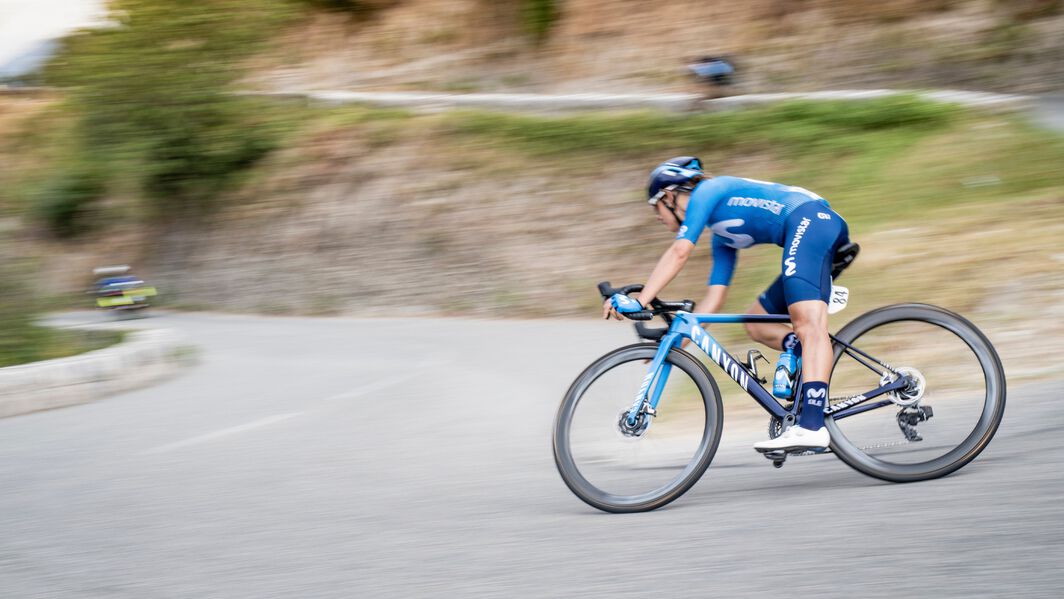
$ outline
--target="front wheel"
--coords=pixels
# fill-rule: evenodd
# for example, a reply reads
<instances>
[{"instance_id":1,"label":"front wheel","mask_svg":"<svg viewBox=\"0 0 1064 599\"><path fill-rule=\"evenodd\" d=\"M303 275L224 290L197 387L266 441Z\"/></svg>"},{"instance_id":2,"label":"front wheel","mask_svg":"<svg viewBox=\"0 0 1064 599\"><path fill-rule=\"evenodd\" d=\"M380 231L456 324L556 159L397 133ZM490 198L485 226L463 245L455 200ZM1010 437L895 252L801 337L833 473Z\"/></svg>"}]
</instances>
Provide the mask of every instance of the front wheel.
<instances>
[{"instance_id":1,"label":"front wheel","mask_svg":"<svg viewBox=\"0 0 1064 599\"><path fill-rule=\"evenodd\" d=\"M991 343L972 323L953 313L930 305L908 304L885 307L862 315L841 329L835 338L863 352L864 356L836 342L830 392L837 403L840 396L855 397L900 374L912 382L910 386L895 394L875 398L826 418L834 452L843 462L866 475L893 482L910 482L943 477L973 460L988 445L1003 417L1006 395L1006 382L1001 362ZM891 367L889 371L867 358L871 357ZM893 402L874 409L866 409L889 400Z\"/></svg>"},{"instance_id":2,"label":"front wheel","mask_svg":"<svg viewBox=\"0 0 1064 599\"><path fill-rule=\"evenodd\" d=\"M624 415L634 402L647 371L647 361L654 357L658 349L657 344L638 344L618 349L598 359L577 378L564 396L555 421L553 443L555 461L563 481L581 500L600 510L617 513L649 511L670 503L692 487L709 465L719 443L722 427L722 405L718 388L702 364L680 349L670 349L660 376L667 376L655 414L633 426L625 424Z\"/></svg>"}]
</instances>

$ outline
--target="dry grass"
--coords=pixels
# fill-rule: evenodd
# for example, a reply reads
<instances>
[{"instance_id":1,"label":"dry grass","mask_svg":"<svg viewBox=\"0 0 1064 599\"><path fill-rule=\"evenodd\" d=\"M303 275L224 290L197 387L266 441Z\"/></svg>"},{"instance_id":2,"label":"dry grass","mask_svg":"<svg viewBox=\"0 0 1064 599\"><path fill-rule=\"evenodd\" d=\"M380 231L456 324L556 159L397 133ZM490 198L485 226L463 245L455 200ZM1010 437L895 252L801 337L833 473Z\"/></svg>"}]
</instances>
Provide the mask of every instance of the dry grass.
<instances>
[{"instance_id":1,"label":"dry grass","mask_svg":"<svg viewBox=\"0 0 1064 599\"><path fill-rule=\"evenodd\" d=\"M404 0L367 22L350 23L331 15L317 17L291 31L274 55L262 58L256 85L295 88L428 89L451 91L692 91L702 88L689 79L682 65L696 55L726 53L735 56L740 68L740 88L756 91L802 90L858 86L994 88L1005 91L1059 89L1064 65L1059 59L1064 21L1059 0L996 2L980 0L893 0L856 4L841 0L753 0L746 2L680 0L666 4L625 0L562 3L561 17L541 47L522 34L514 3L482 0Z\"/></svg>"}]
</instances>

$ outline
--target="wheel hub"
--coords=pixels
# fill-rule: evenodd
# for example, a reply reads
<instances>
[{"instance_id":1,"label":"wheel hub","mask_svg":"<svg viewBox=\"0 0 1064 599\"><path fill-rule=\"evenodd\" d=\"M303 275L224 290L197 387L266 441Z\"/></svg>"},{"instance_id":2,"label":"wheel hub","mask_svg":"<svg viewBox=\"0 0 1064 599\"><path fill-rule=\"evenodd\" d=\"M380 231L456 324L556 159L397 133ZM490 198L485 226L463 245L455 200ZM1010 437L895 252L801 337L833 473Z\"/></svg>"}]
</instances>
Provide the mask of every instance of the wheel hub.
<instances>
[{"instance_id":1,"label":"wheel hub","mask_svg":"<svg viewBox=\"0 0 1064 599\"><path fill-rule=\"evenodd\" d=\"M884 385L894 381L900 376L906 378L908 382L904 387L887 395L893 403L902 407L910 407L918 404L926 391L926 379L919 370L911 367L900 367L895 369L894 373L890 372L885 373L881 379L880 384Z\"/></svg>"},{"instance_id":2,"label":"wheel hub","mask_svg":"<svg viewBox=\"0 0 1064 599\"><path fill-rule=\"evenodd\" d=\"M617 425L620 433L625 437L636 438L643 436L649 427L651 418L646 412L642 411L638 414L634 424L628 421L629 410L625 409L620 414Z\"/></svg>"}]
</instances>

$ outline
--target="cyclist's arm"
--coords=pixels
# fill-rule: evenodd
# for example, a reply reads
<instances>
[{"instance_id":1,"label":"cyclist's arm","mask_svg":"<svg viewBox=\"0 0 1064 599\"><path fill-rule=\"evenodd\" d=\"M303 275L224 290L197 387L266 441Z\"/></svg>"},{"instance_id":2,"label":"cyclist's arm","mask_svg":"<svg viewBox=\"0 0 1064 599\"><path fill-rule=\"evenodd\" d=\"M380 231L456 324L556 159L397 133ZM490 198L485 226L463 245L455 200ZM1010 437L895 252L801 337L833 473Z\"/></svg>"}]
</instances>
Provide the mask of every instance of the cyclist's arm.
<instances>
[{"instance_id":1,"label":"cyclist's arm","mask_svg":"<svg viewBox=\"0 0 1064 599\"><path fill-rule=\"evenodd\" d=\"M692 254L695 245L687 239L676 239L659 260L638 298L643 305L647 306L674 277L678 274Z\"/></svg>"},{"instance_id":2,"label":"cyclist's arm","mask_svg":"<svg viewBox=\"0 0 1064 599\"><path fill-rule=\"evenodd\" d=\"M667 284L672 281L689 259L699 238L707 223L714 205L721 193L720 184L715 180L709 180L700 184L691 195L685 216L674 242L659 261L639 296L641 303L645 306L658 295Z\"/></svg>"},{"instance_id":3,"label":"cyclist's arm","mask_svg":"<svg viewBox=\"0 0 1064 599\"><path fill-rule=\"evenodd\" d=\"M702 300L696 304L695 311L699 313L718 313L723 306L727 295L728 285L709 285Z\"/></svg>"},{"instance_id":4,"label":"cyclist's arm","mask_svg":"<svg viewBox=\"0 0 1064 599\"><path fill-rule=\"evenodd\" d=\"M725 245L719 236L714 236L711 248L712 252L713 265L712 270L707 281L707 285L712 286L721 285L725 286L729 285L733 276L737 262L738 252L735 248Z\"/></svg>"}]
</instances>

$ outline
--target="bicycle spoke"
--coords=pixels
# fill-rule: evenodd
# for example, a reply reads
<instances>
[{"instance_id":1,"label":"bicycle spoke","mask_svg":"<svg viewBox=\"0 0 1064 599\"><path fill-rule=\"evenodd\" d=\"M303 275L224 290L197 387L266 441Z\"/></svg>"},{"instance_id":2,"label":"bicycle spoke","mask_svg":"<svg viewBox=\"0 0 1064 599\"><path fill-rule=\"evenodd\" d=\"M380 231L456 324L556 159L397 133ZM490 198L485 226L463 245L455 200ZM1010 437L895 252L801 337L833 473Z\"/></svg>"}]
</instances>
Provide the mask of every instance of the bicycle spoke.
<instances>
[{"instance_id":1,"label":"bicycle spoke","mask_svg":"<svg viewBox=\"0 0 1064 599\"><path fill-rule=\"evenodd\" d=\"M645 411L633 422L628 417L636 392L643 385L648 359L654 356L657 348L649 345L636 345L616 350L599 359L580 375L564 398L555 423L554 444L555 460L564 481L579 498L598 509L614 512L634 512L654 509L673 501L693 485L707 468L719 442L721 427L721 406L719 392L700 364L687 354L674 350L668 354L665 378L655 416Z\"/></svg>"},{"instance_id":2,"label":"bicycle spoke","mask_svg":"<svg viewBox=\"0 0 1064 599\"><path fill-rule=\"evenodd\" d=\"M882 356L892 364L891 371L904 374L918 373L925 382L917 407L906 408L895 404L857 413L838 420L835 425L845 440L887 469L893 465L903 467L929 463L948 455L964 443L979 426L988 398L987 379L978 357L960 336L934 323L915 320L901 320L881 324L863 333L842 350L832 375L832 395L856 395L878 386L885 381L869 373L872 369L863 358ZM907 438L904 424L909 424L914 439ZM929 413L918 412L919 406L931 406Z\"/></svg>"},{"instance_id":3,"label":"bicycle spoke","mask_svg":"<svg viewBox=\"0 0 1064 599\"><path fill-rule=\"evenodd\" d=\"M664 387L657 412L646 431L640 436L627 436L619 430L618 419L630 406L635 390L639 389L646 367L641 361L633 361L614 368L597 379L584 393L571 421L570 444L576 466L587 480L606 493L628 496L640 495L667 485L680 475L692 460L701 443L705 417L702 400L689 376L679 369L673 369Z\"/></svg>"}]
</instances>

